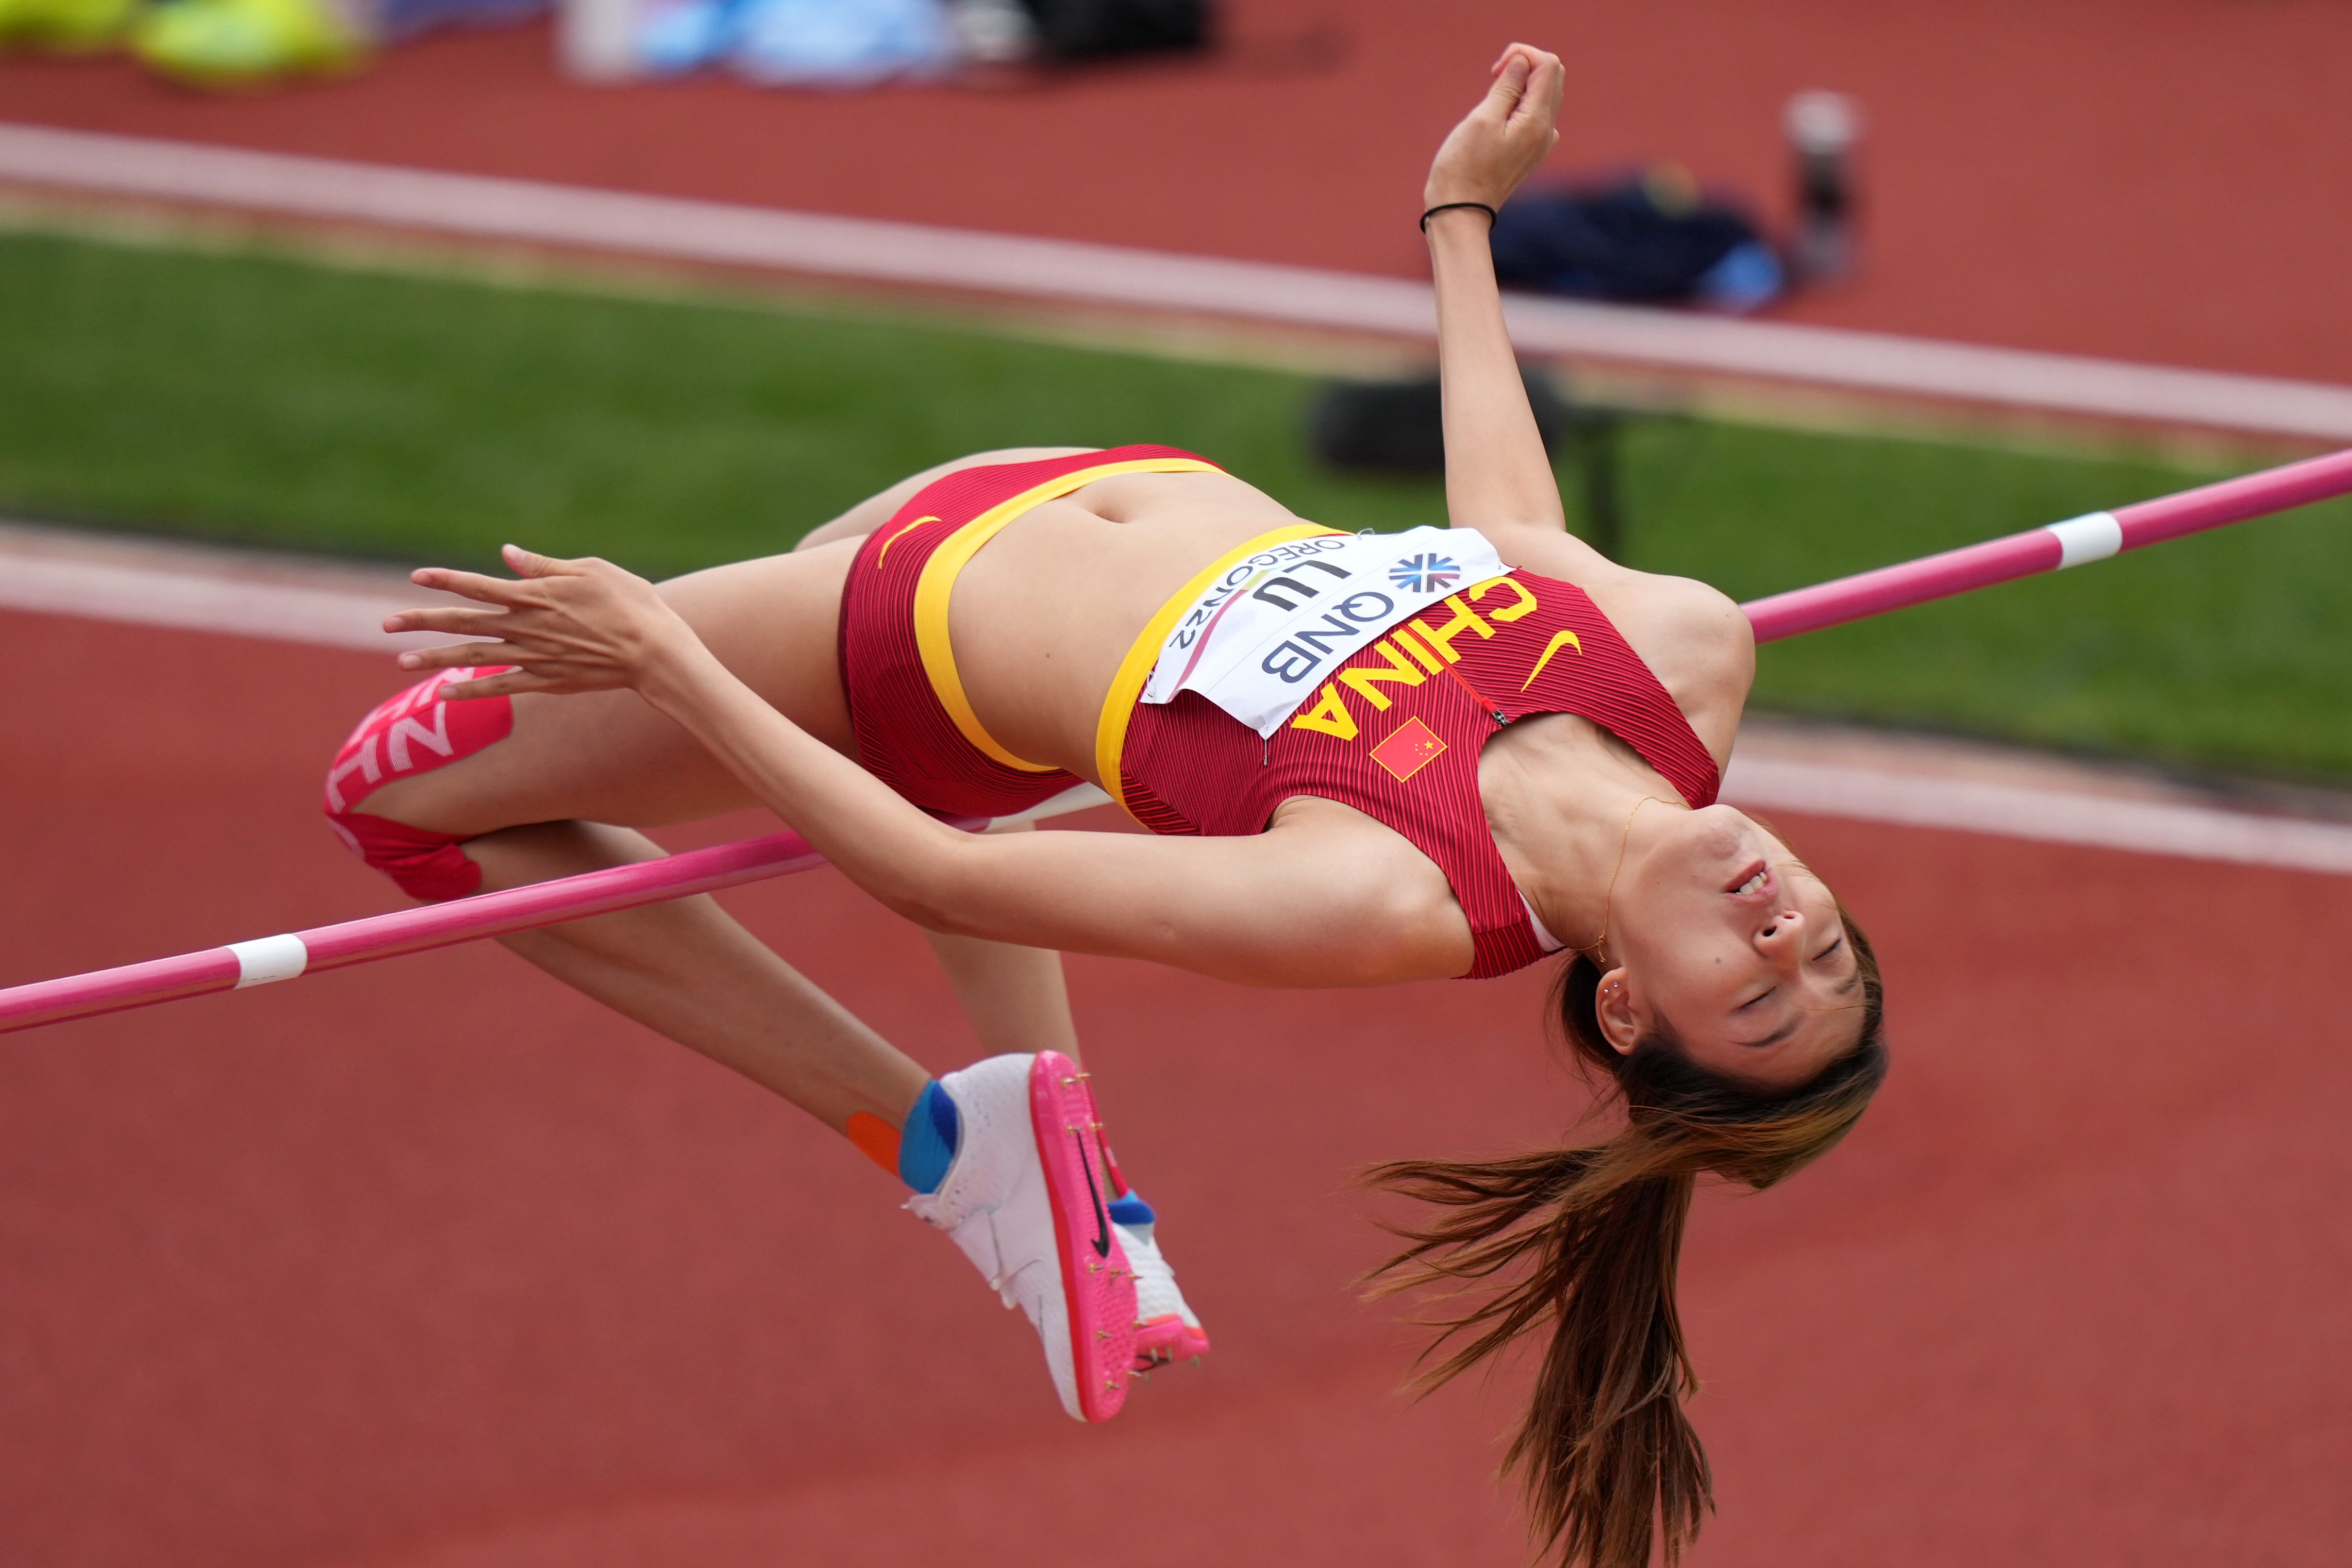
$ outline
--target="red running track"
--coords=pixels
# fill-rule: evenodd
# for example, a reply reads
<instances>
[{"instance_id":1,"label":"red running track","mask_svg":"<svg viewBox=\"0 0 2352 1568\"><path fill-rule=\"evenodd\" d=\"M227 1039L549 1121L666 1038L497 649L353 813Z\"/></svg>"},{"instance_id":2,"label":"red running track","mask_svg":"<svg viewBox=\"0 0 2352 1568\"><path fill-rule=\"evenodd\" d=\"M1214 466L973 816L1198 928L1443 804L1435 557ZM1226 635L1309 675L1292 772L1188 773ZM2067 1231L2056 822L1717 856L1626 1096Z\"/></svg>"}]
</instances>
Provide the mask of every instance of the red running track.
<instances>
[{"instance_id":1,"label":"red running track","mask_svg":"<svg viewBox=\"0 0 2352 1568\"><path fill-rule=\"evenodd\" d=\"M1538 1043L1538 978L1360 994L1263 994L1118 963L1076 961L1073 982L1109 1116L1220 1344L1208 1364L1157 1377L1103 1430L1059 1415L1028 1337L866 1163L778 1102L484 947L11 1037L0 1055L0 1562L49 1568L633 1568L639 1564L1121 1563L1517 1564L1516 1525L1486 1479L1508 1389L1409 1407L1391 1397L1410 1336L1344 1288L1379 1249L1348 1173L1379 1155L1509 1147L1559 1129L1581 1099ZM1699 1565L2335 1564L2352 1529L2352 1058L2343 1049L2352 880L1799 820L1799 841L1873 926L1890 972L1898 1070L1851 1143L1780 1193L1702 1205L1685 1294L1722 1500ZM0 698L1 984L376 910L394 901L317 824L317 772L354 714L398 681L372 657L29 616L0 616L0 658L21 673ZM757 930L937 1068L973 1052L919 942L829 871L729 895Z\"/></svg>"},{"instance_id":2,"label":"red running track","mask_svg":"<svg viewBox=\"0 0 2352 1568\"><path fill-rule=\"evenodd\" d=\"M1548 0L1227 0L1240 45L1233 59L1094 71L1043 89L992 92L935 87L848 94L755 90L722 76L614 89L577 89L557 76L543 29L441 36L394 52L365 78L254 96L210 99L148 79L125 60L0 59L0 116L6 120L1374 272L1422 276L1426 261L1412 220L1434 143L1480 89L1491 56L1512 37L1558 47L1571 58L1571 98L1556 166L1577 169L1667 156L1778 208L1787 205L1780 110L1793 90L1826 86L1853 94L1868 114L1866 262L1854 286L1794 308L1792 319L1977 342L2331 381L2352 381L2352 314L2333 307L2352 258L2352 140L2343 133L2343 82L2352 79L2352 15L2335 0L1986 0L1963 7L1819 0L1716 0L1565 8ZM1297 42L1329 29L1346 41L1327 67Z\"/></svg>"}]
</instances>

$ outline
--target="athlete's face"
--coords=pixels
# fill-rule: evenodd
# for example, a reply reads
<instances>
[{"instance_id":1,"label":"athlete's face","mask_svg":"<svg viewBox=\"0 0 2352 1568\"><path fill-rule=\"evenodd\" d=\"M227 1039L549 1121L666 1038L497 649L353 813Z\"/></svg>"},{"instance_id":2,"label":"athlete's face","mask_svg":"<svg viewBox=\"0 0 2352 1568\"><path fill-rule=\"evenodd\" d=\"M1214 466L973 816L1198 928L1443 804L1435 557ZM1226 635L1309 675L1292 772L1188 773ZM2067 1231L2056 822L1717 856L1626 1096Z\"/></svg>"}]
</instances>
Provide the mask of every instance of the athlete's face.
<instances>
[{"instance_id":1,"label":"athlete's face","mask_svg":"<svg viewBox=\"0 0 2352 1568\"><path fill-rule=\"evenodd\" d=\"M1794 1089L1809 1080L1856 1043L1864 1002L1856 957L1830 890L1782 843L1733 807L1718 805L1673 815L1622 869L1612 902L1611 950L1618 966L1602 978L1599 1011L1604 1033L1622 1052L1650 1033L1667 1033L1698 1065L1769 1090Z\"/></svg>"}]
</instances>

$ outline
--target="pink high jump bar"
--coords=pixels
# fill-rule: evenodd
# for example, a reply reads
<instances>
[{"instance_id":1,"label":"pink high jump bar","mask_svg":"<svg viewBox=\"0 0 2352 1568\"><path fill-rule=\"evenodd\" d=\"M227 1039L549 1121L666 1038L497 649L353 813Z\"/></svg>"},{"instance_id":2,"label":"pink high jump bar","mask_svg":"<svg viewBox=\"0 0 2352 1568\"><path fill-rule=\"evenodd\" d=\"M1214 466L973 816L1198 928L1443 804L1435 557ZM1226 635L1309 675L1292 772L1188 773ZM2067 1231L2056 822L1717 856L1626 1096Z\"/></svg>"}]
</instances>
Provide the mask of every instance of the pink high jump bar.
<instances>
[{"instance_id":1,"label":"pink high jump bar","mask_svg":"<svg viewBox=\"0 0 2352 1568\"><path fill-rule=\"evenodd\" d=\"M580 876L143 963L0 990L0 1033L251 985L554 924L804 870L825 863L797 834L782 833ZM1759 600L1745 606L1759 642L1768 642L2050 571L2352 492L2351 449ZM1100 791L1074 790L1028 816L1052 815L1100 803Z\"/></svg>"},{"instance_id":2,"label":"pink high jump bar","mask_svg":"<svg viewBox=\"0 0 2352 1568\"><path fill-rule=\"evenodd\" d=\"M165 958L0 990L0 1033L279 980L299 975L553 924L811 868L825 863L798 835L785 832L524 887Z\"/></svg>"},{"instance_id":3,"label":"pink high jump bar","mask_svg":"<svg viewBox=\"0 0 2352 1568\"><path fill-rule=\"evenodd\" d=\"M2039 574L2075 566L2132 550L2352 492L2352 448L2167 496L2071 520L1748 603L1744 607L1759 642L1769 642Z\"/></svg>"}]
</instances>

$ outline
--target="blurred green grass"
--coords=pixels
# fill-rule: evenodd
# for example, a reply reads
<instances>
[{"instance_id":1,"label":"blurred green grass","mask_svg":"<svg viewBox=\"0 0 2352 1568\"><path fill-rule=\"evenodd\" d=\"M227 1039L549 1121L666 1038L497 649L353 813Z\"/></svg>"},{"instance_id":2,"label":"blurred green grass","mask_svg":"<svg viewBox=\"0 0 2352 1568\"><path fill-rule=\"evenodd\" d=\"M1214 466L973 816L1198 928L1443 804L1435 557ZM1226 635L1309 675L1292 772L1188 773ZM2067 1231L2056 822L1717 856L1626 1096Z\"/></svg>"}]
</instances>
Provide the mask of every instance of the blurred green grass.
<instances>
[{"instance_id":1,"label":"blurred green grass","mask_svg":"<svg viewBox=\"0 0 2352 1568\"><path fill-rule=\"evenodd\" d=\"M1341 478L1317 468L1301 440L1307 377L1034 342L954 325L711 298L665 300L346 268L287 257L143 247L37 233L0 234L0 510L404 560L482 564L507 538L556 553L600 553L654 576L776 550L890 480L950 456L1007 445L1168 442L1210 455L1307 516L1342 526L1394 528L1444 518L1438 485ZM2351 505L2338 503L1774 647L1763 653L1757 702L1774 709L2299 776L2352 779ZM2110 455L2074 456L1681 420L1635 424L1623 452L1633 563L1703 577L1744 598L2183 487L2217 475Z\"/></svg>"}]
</instances>

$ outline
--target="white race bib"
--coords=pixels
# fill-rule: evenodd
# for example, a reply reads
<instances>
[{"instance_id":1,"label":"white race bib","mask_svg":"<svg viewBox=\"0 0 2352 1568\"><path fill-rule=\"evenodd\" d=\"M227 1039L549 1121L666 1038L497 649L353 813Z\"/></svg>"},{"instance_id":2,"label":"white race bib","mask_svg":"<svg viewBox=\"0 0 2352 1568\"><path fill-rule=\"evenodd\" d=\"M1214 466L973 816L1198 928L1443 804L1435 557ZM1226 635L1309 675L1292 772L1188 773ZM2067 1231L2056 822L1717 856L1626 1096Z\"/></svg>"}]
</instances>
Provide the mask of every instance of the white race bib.
<instances>
[{"instance_id":1,"label":"white race bib","mask_svg":"<svg viewBox=\"0 0 2352 1568\"><path fill-rule=\"evenodd\" d=\"M1399 534L1318 535L1276 545L1237 563L1208 587L1177 621L1140 695L1144 703L1167 704L1182 689L1193 689L1263 736L1269 736L1307 700L1331 670L1407 616L1465 590L1508 574L1491 545L1477 531L1422 526Z\"/></svg>"}]
</instances>

